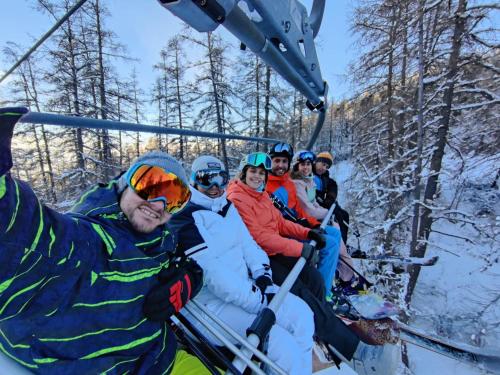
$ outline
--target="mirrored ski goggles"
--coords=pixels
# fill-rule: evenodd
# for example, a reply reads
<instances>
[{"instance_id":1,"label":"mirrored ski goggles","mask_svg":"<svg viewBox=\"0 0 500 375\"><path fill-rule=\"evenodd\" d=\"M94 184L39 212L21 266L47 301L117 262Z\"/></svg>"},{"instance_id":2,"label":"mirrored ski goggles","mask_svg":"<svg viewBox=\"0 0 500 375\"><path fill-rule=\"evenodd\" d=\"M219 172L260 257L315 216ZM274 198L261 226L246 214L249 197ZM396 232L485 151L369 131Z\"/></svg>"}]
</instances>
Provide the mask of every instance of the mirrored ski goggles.
<instances>
[{"instance_id":1,"label":"mirrored ski goggles","mask_svg":"<svg viewBox=\"0 0 500 375\"><path fill-rule=\"evenodd\" d=\"M161 200L164 204L164 208L168 213L173 214L183 209L190 199L191 194L188 186L176 175L156 166L144 165L141 165L127 172L126 179L128 186L133 189L136 194L143 199L152 202Z\"/></svg>"},{"instance_id":2,"label":"mirrored ski goggles","mask_svg":"<svg viewBox=\"0 0 500 375\"><path fill-rule=\"evenodd\" d=\"M262 165L266 170L270 171L272 167L272 163L271 159L268 155L268 154L260 152L255 152L257 153L252 153L246 156L244 160L244 164L246 165L250 165L256 167L258 167Z\"/></svg>"},{"instance_id":3,"label":"mirrored ski goggles","mask_svg":"<svg viewBox=\"0 0 500 375\"><path fill-rule=\"evenodd\" d=\"M310 160L308 161L314 162L316 158L315 154L313 152L307 151L303 151L298 154L297 159L299 161L305 161Z\"/></svg>"},{"instance_id":4,"label":"mirrored ski goggles","mask_svg":"<svg viewBox=\"0 0 500 375\"><path fill-rule=\"evenodd\" d=\"M224 188L228 184L229 178L229 174L225 171L211 169L213 170L201 170L194 173L193 172L192 181L194 180L195 184L200 186L205 189L209 189L216 185L220 188Z\"/></svg>"},{"instance_id":5,"label":"mirrored ski goggles","mask_svg":"<svg viewBox=\"0 0 500 375\"><path fill-rule=\"evenodd\" d=\"M283 152L287 152L291 154L293 154L293 150L290 144L284 143L278 143L273 147L272 152L278 153Z\"/></svg>"}]
</instances>

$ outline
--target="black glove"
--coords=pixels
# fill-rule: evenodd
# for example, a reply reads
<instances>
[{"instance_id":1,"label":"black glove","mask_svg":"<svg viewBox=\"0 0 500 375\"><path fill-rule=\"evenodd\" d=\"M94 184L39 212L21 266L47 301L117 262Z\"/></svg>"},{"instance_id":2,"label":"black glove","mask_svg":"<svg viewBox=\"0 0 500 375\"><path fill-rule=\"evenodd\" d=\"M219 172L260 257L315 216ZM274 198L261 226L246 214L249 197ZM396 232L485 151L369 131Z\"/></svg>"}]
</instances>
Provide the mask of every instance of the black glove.
<instances>
[{"instance_id":1,"label":"black glove","mask_svg":"<svg viewBox=\"0 0 500 375\"><path fill-rule=\"evenodd\" d=\"M311 229L308 233L307 238L315 241L316 243L316 248L319 249L323 249L326 244L326 240L322 229Z\"/></svg>"},{"instance_id":2,"label":"black glove","mask_svg":"<svg viewBox=\"0 0 500 375\"><path fill-rule=\"evenodd\" d=\"M181 266L174 264L170 265L168 269L163 269L158 276L160 283L152 288L147 295L143 307L143 311L146 317L153 321L164 321L177 312L192 298L200 291L203 283L203 270L194 260L190 260Z\"/></svg>"},{"instance_id":3,"label":"black glove","mask_svg":"<svg viewBox=\"0 0 500 375\"><path fill-rule=\"evenodd\" d=\"M305 257L307 264L314 266L318 263L319 259L319 255L318 252L315 247L314 247L308 243L304 243L303 246L301 257Z\"/></svg>"},{"instance_id":4,"label":"black glove","mask_svg":"<svg viewBox=\"0 0 500 375\"><path fill-rule=\"evenodd\" d=\"M255 284L260 290L263 296L265 295L265 290L266 292L267 287L273 285L273 282L270 276L268 275L261 275L255 280Z\"/></svg>"},{"instance_id":5,"label":"black glove","mask_svg":"<svg viewBox=\"0 0 500 375\"><path fill-rule=\"evenodd\" d=\"M296 223L304 227L311 228L311 226L307 219L305 218L298 218L296 221Z\"/></svg>"}]
</instances>

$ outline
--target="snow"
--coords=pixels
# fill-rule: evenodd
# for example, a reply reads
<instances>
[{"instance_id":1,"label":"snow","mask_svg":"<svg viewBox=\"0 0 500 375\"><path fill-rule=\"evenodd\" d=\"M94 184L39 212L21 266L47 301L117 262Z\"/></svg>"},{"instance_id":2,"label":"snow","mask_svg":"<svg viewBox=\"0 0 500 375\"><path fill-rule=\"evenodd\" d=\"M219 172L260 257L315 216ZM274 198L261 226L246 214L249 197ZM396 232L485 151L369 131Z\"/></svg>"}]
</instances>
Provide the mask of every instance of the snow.
<instances>
[{"instance_id":1,"label":"snow","mask_svg":"<svg viewBox=\"0 0 500 375\"><path fill-rule=\"evenodd\" d=\"M488 373L478 369L471 365L459 362L455 360L426 350L413 345L409 345L408 350L410 358L414 358L410 365L411 373L417 375L437 374L442 375L465 375L486 374Z\"/></svg>"},{"instance_id":2,"label":"snow","mask_svg":"<svg viewBox=\"0 0 500 375\"><path fill-rule=\"evenodd\" d=\"M447 338L456 342L489 349L500 347L500 299L499 295L500 277L500 248L498 240L500 233L500 191L491 187L497 173L499 164L499 154L490 157L466 155L463 172L457 176L461 161L445 157L443 165L445 170L440 179L442 192L441 197L432 204L444 208L439 214L456 219L455 224L441 218L436 221L429 239L429 246L426 256L438 255L440 259L435 266L422 268L412 301L413 318L410 325L436 336ZM408 350L410 366L409 372L401 366L399 374L424 375L438 373L442 375L480 375L491 374L484 369L443 356L408 343ZM348 209L364 202L352 202L353 194L361 189L360 182L352 177L356 165L349 161L334 162L329 174L339 183L339 204ZM364 232L361 238L361 248L370 248L369 233ZM356 247L355 237L351 235L349 242ZM325 372L326 375L343 372Z\"/></svg>"}]
</instances>

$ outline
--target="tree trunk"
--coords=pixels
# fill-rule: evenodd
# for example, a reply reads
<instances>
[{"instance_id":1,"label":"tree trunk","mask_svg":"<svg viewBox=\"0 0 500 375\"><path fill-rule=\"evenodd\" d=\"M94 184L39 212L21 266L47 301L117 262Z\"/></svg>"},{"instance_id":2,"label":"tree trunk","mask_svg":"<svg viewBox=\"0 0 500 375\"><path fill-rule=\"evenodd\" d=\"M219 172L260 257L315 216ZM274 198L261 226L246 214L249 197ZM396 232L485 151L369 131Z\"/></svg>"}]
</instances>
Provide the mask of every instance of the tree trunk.
<instances>
[{"instance_id":1,"label":"tree trunk","mask_svg":"<svg viewBox=\"0 0 500 375\"><path fill-rule=\"evenodd\" d=\"M177 108L179 124L179 129L183 129L182 105L182 101L180 89L180 75L179 56L179 52L178 45L176 45L175 52L175 65L176 63L175 70L176 89L177 103ZM180 159L184 161L184 144L183 137L184 136L180 135Z\"/></svg>"},{"instance_id":2,"label":"tree trunk","mask_svg":"<svg viewBox=\"0 0 500 375\"><path fill-rule=\"evenodd\" d=\"M256 56L255 59L255 79L256 91L255 98L256 112L255 116L256 120L256 137L260 137L260 61L258 56ZM259 142L257 142L256 145L256 150L258 153L259 149Z\"/></svg>"},{"instance_id":3,"label":"tree trunk","mask_svg":"<svg viewBox=\"0 0 500 375\"><path fill-rule=\"evenodd\" d=\"M99 80L99 85L100 111L101 119L105 120L108 118L107 111L107 104L104 61L103 48L103 34L101 28L101 21L100 19L101 13L99 4L99 0L95 0L95 7L94 7L96 19L96 32L98 48L98 65L97 65ZM112 176L111 158L111 147L109 134L106 129L102 129L102 145L103 149L102 151L104 167L104 175L107 180Z\"/></svg>"},{"instance_id":4,"label":"tree trunk","mask_svg":"<svg viewBox=\"0 0 500 375\"><path fill-rule=\"evenodd\" d=\"M424 256L427 248L427 241L431 231L433 220L431 216L432 210L427 207L433 203L437 192L439 176L441 171L442 161L444 154L444 149L447 143L455 85L458 72L458 66L463 36L465 32L465 13L467 9L467 0L459 0L455 15L454 28L451 46L451 51L448 64L448 69L443 97L443 106L441 110L441 119L437 133L437 138L434 151L431 158L430 167L430 175L427 181L424 196L424 201L426 206L422 208L422 214L420 219L419 234L419 241L413 250L410 255L416 257L420 257ZM410 272L410 278L407 289L405 301L409 305L420 271L420 267L411 267Z\"/></svg>"},{"instance_id":5,"label":"tree trunk","mask_svg":"<svg viewBox=\"0 0 500 375\"><path fill-rule=\"evenodd\" d=\"M219 92L217 84L216 68L215 65L213 53L214 53L212 43L212 34L207 32L208 52L210 66L211 84L212 82L213 97L215 105L217 121L217 128L219 133L224 133L224 127L222 119L221 108L221 104L219 98ZM228 160L225 139L221 139L220 142L223 161L227 170L229 170Z\"/></svg>"},{"instance_id":6,"label":"tree trunk","mask_svg":"<svg viewBox=\"0 0 500 375\"><path fill-rule=\"evenodd\" d=\"M265 138L269 137L269 118L270 108L271 86L271 68L267 64L266 69L265 94L265 104L264 111L265 109L264 120L264 136Z\"/></svg>"},{"instance_id":7,"label":"tree trunk","mask_svg":"<svg viewBox=\"0 0 500 375\"><path fill-rule=\"evenodd\" d=\"M45 158L47 164L49 181L50 185L46 184L46 180L44 168L41 169L44 175L44 179L45 185L48 190L48 195L54 204L57 200L57 194L56 196L54 177L52 165L52 161L47 134L43 124L40 125L40 126L43 143ZM27 63L31 86L33 93L33 101L36 108L38 112L42 112L38 98L38 94L37 85L35 80L35 76L32 69L31 61L28 59ZM41 153L39 158L42 158ZM38 144L37 147L38 150Z\"/></svg>"}]
</instances>

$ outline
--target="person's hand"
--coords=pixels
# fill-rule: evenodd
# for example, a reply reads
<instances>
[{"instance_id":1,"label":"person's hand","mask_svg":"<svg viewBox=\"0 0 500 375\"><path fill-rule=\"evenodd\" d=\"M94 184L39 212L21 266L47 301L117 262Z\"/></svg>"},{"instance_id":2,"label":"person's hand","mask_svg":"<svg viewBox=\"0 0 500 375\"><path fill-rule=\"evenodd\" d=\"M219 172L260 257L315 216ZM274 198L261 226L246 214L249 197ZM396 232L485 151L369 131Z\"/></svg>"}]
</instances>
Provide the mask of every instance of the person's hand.
<instances>
[{"instance_id":1,"label":"person's hand","mask_svg":"<svg viewBox=\"0 0 500 375\"><path fill-rule=\"evenodd\" d=\"M255 284L260 290L263 296L265 295L266 291L266 289L273 284L272 278L267 275L261 275L255 280Z\"/></svg>"},{"instance_id":2,"label":"person's hand","mask_svg":"<svg viewBox=\"0 0 500 375\"><path fill-rule=\"evenodd\" d=\"M326 244L326 240L324 235L322 229L311 229L308 233L307 238L313 240L316 242L316 248L319 249L323 249Z\"/></svg>"},{"instance_id":3,"label":"person's hand","mask_svg":"<svg viewBox=\"0 0 500 375\"><path fill-rule=\"evenodd\" d=\"M191 260L179 267L175 264L166 269L162 270L158 275L160 283L152 288L147 295L143 307L143 311L146 317L153 321L164 321L172 315L178 313L183 306L200 291L203 283L203 271L195 261Z\"/></svg>"},{"instance_id":4,"label":"person's hand","mask_svg":"<svg viewBox=\"0 0 500 375\"><path fill-rule=\"evenodd\" d=\"M308 243L303 243L303 248L301 253L301 257L305 258L308 265L314 266L318 263L319 259L319 255L318 252L315 247L314 247Z\"/></svg>"}]
</instances>

